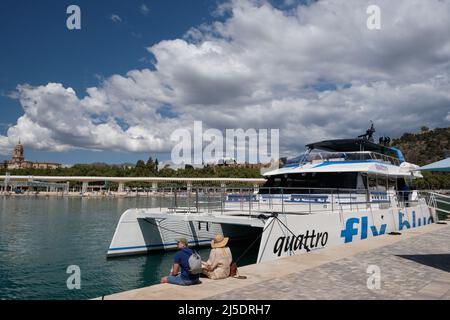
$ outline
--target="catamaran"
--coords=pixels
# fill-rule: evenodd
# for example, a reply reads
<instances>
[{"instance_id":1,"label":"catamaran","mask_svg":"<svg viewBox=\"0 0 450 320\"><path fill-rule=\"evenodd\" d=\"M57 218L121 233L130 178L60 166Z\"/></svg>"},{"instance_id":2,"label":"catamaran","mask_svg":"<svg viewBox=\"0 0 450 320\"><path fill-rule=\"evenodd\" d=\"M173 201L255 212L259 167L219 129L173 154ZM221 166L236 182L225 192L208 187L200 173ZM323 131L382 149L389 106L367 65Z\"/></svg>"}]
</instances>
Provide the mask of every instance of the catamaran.
<instances>
[{"instance_id":1,"label":"catamaran","mask_svg":"<svg viewBox=\"0 0 450 320\"><path fill-rule=\"evenodd\" d=\"M223 234L233 239L250 238L259 243L257 263L282 257L313 251L426 225L437 221L436 204L432 195L410 189L411 181L422 177L416 165L406 162L401 150L374 142L368 129L368 134L352 139L328 140L309 144L305 153L288 161L280 168L264 174L266 181L262 187L232 189L224 187L212 192L206 188L190 188L182 193L174 193L172 205L162 208L128 209L121 217L107 253L108 257L115 256L147 253L157 250L170 250L176 248L175 239L184 236L192 246L207 246L216 234Z\"/></svg>"}]
</instances>

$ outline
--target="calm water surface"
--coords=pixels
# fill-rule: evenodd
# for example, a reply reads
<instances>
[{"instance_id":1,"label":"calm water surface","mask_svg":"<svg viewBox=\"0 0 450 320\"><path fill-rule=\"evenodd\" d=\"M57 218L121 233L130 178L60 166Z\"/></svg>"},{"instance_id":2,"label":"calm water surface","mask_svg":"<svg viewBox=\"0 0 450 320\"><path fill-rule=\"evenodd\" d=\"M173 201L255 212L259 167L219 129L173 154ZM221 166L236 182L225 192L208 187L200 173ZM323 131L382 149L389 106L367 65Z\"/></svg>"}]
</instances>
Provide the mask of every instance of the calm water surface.
<instances>
[{"instance_id":1,"label":"calm water surface","mask_svg":"<svg viewBox=\"0 0 450 320\"><path fill-rule=\"evenodd\" d=\"M173 252L155 254L143 256L106 259L106 253L121 214L129 208L159 207L160 201L156 198L118 198L104 199L25 197L0 197L0 299L87 299L159 283L159 279L167 274L172 264ZM70 265L78 265L81 270L81 290L67 290L66 282L70 275L65 272ZM238 264L243 265L255 262L258 248L255 244ZM234 258L238 258L250 244L242 242L231 246ZM198 251L206 261L210 249L206 248Z\"/></svg>"}]
</instances>

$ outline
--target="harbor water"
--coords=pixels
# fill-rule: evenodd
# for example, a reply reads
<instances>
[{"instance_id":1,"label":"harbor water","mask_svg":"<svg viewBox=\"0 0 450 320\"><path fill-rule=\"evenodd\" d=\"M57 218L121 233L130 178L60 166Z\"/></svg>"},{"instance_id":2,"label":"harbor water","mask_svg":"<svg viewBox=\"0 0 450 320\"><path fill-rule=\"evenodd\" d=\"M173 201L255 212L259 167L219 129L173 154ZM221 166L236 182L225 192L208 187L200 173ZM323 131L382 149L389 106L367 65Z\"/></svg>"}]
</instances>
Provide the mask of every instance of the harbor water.
<instances>
[{"instance_id":1,"label":"harbor water","mask_svg":"<svg viewBox=\"0 0 450 320\"><path fill-rule=\"evenodd\" d=\"M129 208L159 207L161 203L169 204L171 200L166 198L149 197L133 198L78 198L18 196L14 197L0 196L0 299L88 299L119 292L143 287L158 283L161 277L167 275L172 264L173 252L161 252L148 255L107 259L106 253L121 214ZM68 266L79 266L81 273L81 289L68 290L67 281L71 274L67 272ZM240 266L256 262L258 248L255 244L239 261ZM251 243L247 242L235 242L230 245L234 258L241 256ZM208 257L209 248L205 248L198 250L205 261Z\"/></svg>"}]
</instances>

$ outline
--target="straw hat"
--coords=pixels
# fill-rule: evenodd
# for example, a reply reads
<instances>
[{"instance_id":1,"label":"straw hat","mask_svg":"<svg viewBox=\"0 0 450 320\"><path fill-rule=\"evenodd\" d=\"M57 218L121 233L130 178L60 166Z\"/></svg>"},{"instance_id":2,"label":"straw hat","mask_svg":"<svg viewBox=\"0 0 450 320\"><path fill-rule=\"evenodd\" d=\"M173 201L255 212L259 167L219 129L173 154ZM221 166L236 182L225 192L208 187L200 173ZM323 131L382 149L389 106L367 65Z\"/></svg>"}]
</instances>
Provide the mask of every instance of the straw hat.
<instances>
[{"instance_id":1,"label":"straw hat","mask_svg":"<svg viewBox=\"0 0 450 320\"><path fill-rule=\"evenodd\" d=\"M222 235L216 235L214 239L211 242L211 247L214 248L221 248L226 246L229 240L229 238Z\"/></svg>"},{"instance_id":2,"label":"straw hat","mask_svg":"<svg viewBox=\"0 0 450 320\"><path fill-rule=\"evenodd\" d=\"M184 243L186 247L188 246L188 242L186 238L179 238L175 240L177 244L181 242L182 243Z\"/></svg>"}]
</instances>

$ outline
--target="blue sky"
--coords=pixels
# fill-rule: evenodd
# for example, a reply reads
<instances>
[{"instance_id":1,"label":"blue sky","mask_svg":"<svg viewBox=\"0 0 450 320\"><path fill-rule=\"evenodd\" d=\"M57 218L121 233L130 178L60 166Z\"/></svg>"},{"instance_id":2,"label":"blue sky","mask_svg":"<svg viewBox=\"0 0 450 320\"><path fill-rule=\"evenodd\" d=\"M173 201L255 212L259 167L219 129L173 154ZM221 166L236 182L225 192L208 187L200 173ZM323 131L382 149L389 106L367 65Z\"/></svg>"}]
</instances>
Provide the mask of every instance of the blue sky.
<instances>
[{"instance_id":1,"label":"blue sky","mask_svg":"<svg viewBox=\"0 0 450 320\"><path fill-rule=\"evenodd\" d=\"M1 0L0 5L0 37L2 44L0 55L0 134L6 134L9 125L15 124L16 120L24 113L19 101L6 96L15 89L18 84L40 85L55 82L74 88L80 98L84 96L86 88L98 85L100 79L115 74L123 74L132 69L151 68L152 55L145 49L160 41L182 37L191 27L212 21L212 13L216 7L216 1L208 0L173 0L169 1L157 0L149 1L137 0L70 0ZM149 153L97 152L74 150L67 152L49 152L26 147L26 157L36 161L60 161L66 163L103 161L118 163L148 158ZM81 8L82 20L82 30L69 31L66 27L66 8L72 4L76 4ZM123 20L118 23L110 19L113 14L118 16ZM0 155L0 159L7 159L10 157ZM143 4L148 10L143 11ZM159 157L167 158L167 154Z\"/></svg>"},{"instance_id":2,"label":"blue sky","mask_svg":"<svg viewBox=\"0 0 450 320\"><path fill-rule=\"evenodd\" d=\"M280 129L280 155L293 156L303 151L305 144L326 139L355 137L365 132L371 121L375 123L377 134L397 137L403 133L418 131L422 125L431 128L450 126L450 0L318 0L139 0L76 0L1 0L0 8L0 159L8 159L18 138L24 143L27 160L61 162L66 164L96 162L123 163L156 156L163 161L169 159L172 147L171 134L178 128L192 129L194 121L202 121L204 129ZM66 9L71 3L81 7L81 30L71 31L66 28ZM367 7L376 4L381 12L381 29L372 30L367 27Z\"/></svg>"}]
</instances>

